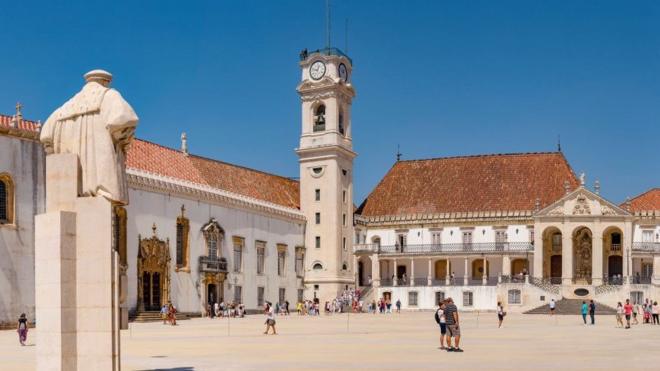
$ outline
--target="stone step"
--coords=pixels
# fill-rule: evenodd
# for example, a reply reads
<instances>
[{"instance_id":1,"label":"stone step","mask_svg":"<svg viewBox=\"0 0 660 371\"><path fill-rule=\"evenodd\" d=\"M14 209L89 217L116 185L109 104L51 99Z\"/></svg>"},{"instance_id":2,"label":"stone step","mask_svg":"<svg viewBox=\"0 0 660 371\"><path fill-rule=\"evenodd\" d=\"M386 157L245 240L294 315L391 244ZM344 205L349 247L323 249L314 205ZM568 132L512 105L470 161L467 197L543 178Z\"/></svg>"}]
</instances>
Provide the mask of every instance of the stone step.
<instances>
[{"instance_id":1,"label":"stone step","mask_svg":"<svg viewBox=\"0 0 660 371\"><path fill-rule=\"evenodd\" d=\"M555 314L562 315L581 315L582 299L561 299L556 302ZM595 301L596 307L596 315L607 315L616 314L616 310L604 304ZM526 314L550 314L549 304L546 304L524 312ZM587 299L587 304L590 304Z\"/></svg>"},{"instance_id":2,"label":"stone step","mask_svg":"<svg viewBox=\"0 0 660 371\"><path fill-rule=\"evenodd\" d=\"M143 323L144 322L153 322L162 321L160 312L156 311L145 311L143 312L139 312L129 318L130 321L135 322ZM176 320L185 320L190 319L188 315L184 313L176 313Z\"/></svg>"}]
</instances>

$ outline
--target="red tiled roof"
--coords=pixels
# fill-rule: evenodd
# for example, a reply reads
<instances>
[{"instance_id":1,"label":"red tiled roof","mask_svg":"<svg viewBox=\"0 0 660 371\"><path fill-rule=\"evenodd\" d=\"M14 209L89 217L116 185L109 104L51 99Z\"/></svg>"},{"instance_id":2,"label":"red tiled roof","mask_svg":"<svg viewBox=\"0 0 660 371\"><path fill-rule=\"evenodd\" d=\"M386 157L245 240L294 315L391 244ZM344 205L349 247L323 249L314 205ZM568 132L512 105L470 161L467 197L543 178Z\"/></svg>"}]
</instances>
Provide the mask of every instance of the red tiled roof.
<instances>
[{"instance_id":1,"label":"red tiled roof","mask_svg":"<svg viewBox=\"0 0 660 371\"><path fill-rule=\"evenodd\" d=\"M568 181L572 190L578 186L578 180L561 152L546 153L499 154L402 161L396 162L390 170L358 209L358 213L365 216L400 215L423 213L442 213L457 212L533 210L538 197L541 209L565 195L564 182Z\"/></svg>"},{"instance_id":2,"label":"red tiled roof","mask_svg":"<svg viewBox=\"0 0 660 371\"><path fill-rule=\"evenodd\" d=\"M215 160L193 155L185 155L180 151L142 140L135 139L128 150L126 164L128 168L145 171L151 173L208 186L280 205L286 207L299 209L299 182L291 179Z\"/></svg>"},{"instance_id":3,"label":"red tiled roof","mask_svg":"<svg viewBox=\"0 0 660 371\"><path fill-rule=\"evenodd\" d=\"M660 188L654 188L645 192L630 200L630 212L643 211L651 211L660 210ZM626 203L622 203L621 207L624 208L626 207Z\"/></svg>"},{"instance_id":4,"label":"red tiled roof","mask_svg":"<svg viewBox=\"0 0 660 371\"><path fill-rule=\"evenodd\" d=\"M0 114L0 129L4 128L22 131L35 133L39 133L41 125L37 122L23 119L18 122L18 126L16 128L12 127L12 121L13 117L12 116Z\"/></svg>"}]
</instances>

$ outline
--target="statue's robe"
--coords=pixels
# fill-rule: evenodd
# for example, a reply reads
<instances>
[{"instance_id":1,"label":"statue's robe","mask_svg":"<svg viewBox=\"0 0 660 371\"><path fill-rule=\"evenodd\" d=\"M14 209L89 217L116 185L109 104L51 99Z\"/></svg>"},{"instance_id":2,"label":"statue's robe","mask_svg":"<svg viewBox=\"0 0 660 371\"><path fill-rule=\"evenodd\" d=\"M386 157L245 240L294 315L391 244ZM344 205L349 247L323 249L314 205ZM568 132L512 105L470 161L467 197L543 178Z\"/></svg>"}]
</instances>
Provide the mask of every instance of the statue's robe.
<instances>
[{"instance_id":1,"label":"statue's robe","mask_svg":"<svg viewBox=\"0 0 660 371\"><path fill-rule=\"evenodd\" d=\"M138 119L134 111L117 91L93 81L87 83L80 92L51 114L42 129L40 138L45 147L47 154L68 153L75 154L79 157L81 172L81 185L80 196L94 196L99 195L122 204L128 204L128 191L126 183L125 166L126 147L133 138Z\"/></svg>"}]
</instances>

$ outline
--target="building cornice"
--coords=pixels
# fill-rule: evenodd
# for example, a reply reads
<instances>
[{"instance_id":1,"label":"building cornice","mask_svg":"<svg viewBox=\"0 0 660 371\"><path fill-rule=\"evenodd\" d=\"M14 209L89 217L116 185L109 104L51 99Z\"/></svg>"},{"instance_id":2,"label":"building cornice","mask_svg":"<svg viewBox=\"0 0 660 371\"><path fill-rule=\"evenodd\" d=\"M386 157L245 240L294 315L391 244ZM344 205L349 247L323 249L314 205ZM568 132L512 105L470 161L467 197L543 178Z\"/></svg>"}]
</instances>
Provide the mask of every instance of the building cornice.
<instances>
[{"instance_id":1,"label":"building cornice","mask_svg":"<svg viewBox=\"0 0 660 371\"><path fill-rule=\"evenodd\" d=\"M40 133L38 132L15 128L0 126L0 135L4 135L20 139L38 142L39 140Z\"/></svg>"},{"instance_id":2,"label":"building cornice","mask_svg":"<svg viewBox=\"0 0 660 371\"><path fill-rule=\"evenodd\" d=\"M273 203L246 196L216 188L148 172L131 168L126 169L128 185L132 188L158 193L174 194L196 199L200 199L211 203L238 208L261 212L266 214L273 215L300 222L304 222L306 220L304 215L300 210L286 207Z\"/></svg>"},{"instance_id":3,"label":"building cornice","mask_svg":"<svg viewBox=\"0 0 660 371\"><path fill-rule=\"evenodd\" d=\"M364 225L368 227L377 227L415 225L423 224L428 225L437 224L438 226L446 224L461 223L466 224L481 224L489 222L500 222L504 221L519 222L524 224L532 222L534 213L530 210L515 210L511 211L495 211L461 212L425 214L411 214L393 215L369 216L355 215L355 222L359 225Z\"/></svg>"}]
</instances>

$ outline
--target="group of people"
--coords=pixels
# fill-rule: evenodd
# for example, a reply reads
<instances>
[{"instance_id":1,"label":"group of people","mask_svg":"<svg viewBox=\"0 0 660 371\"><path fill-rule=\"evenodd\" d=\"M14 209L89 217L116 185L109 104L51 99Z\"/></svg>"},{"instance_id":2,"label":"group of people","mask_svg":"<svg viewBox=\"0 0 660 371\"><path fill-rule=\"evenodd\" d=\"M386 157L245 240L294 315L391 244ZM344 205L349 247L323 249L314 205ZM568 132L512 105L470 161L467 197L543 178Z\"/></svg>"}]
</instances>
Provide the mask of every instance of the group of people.
<instances>
[{"instance_id":1,"label":"group of people","mask_svg":"<svg viewBox=\"0 0 660 371\"><path fill-rule=\"evenodd\" d=\"M245 316L245 308L244 304L235 302L227 303L221 301L220 303L216 302L212 304L207 304L207 316L210 318L219 317L217 318L228 317L241 317L241 318Z\"/></svg>"},{"instance_id":2,"label":"group of people","mask_svg":"<svg viewBox=\"0 0 660 371\"><path fill-rule=\"evenodd\" d=\"M438 308L435 313L435 320L440 328L440 349L450 352L464 352L460 347L460 339L461 337L458 310L451 297L438 302ZM453 340L453 347L452 344L452 338Z\"/></svg>"},{"instance_id":3,"label":"group of people","mask_svg":"<svg viewBox=\"0 0 660 371\"><path fill-rule=\"evenodd\" d=\"M392 313L392 303L390 299L381 297L378 301L374 300L369 304L367 309L369 313L373 313L374 314L378 313L383 314L388 313ZM397 312L400 312L401 303L398 299L395 304Z\"/></svg>"},{"instance_id":4,"label":"group of people","mask_svg":"<svg viewBox=\"0 0 660 371\"><path fill-rule=\"evenodd\" d=\"M175 306L170 302L169 302L161 307L161 319L163 320L163 324L167 324L168 323L173 326L177 325L176 320L176 316L177 310Z\"/></svg>"},{"instance_id":5,"label":"group of people","mask_svg":"<svg viewBox=\"0 0 660 371\"><path fill-rule=\"evenodd\" d=\"M623 306L621 302L618 302L616 310L617 327L620 327L630 329L632 319L632 324L639 324L638 316L641 316L643 323L648 324L660 325L660 308L657 301L646 299L644 303L635 303L631 304L628 298ZM623 324L623 318L626 318L626 325Z\"/></svg>"},{"instance_id":6,"label":"group of people","mask_svg":"<svg viewBox=\"0 0 660 371\"><path fill-rule=\"evenodd\" d=\"M320 314L319 308L319 304L318 300L313 301L311 300L306 300L302 301L299 301L296 308L298 315L308 315L312 316Z\"/></svg>"}]
</instances>

